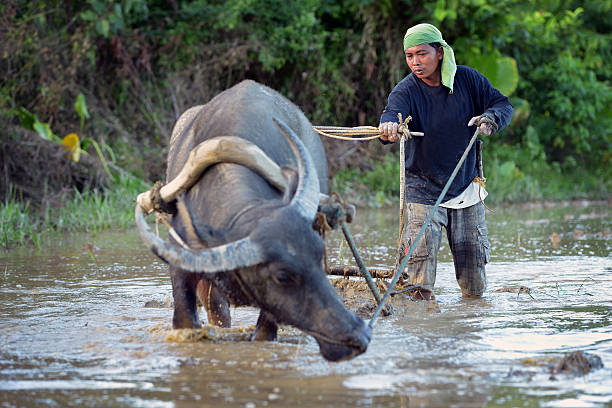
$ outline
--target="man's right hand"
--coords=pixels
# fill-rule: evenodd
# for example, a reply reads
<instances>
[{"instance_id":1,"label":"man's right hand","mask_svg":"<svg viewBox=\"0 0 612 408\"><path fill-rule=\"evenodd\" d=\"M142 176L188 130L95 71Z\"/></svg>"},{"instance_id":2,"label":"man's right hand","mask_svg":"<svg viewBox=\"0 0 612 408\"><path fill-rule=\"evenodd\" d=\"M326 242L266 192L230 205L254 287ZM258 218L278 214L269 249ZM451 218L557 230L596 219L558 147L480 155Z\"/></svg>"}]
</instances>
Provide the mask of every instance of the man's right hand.
<instances>
[{"instance_id":1,"label":"man's right hand","mask_svg":"<svg viewBox=\"0 0 612 408\"><path fill-rule=\"evenodd\" d=\"M392 122L387 122L379 124L380 139L384 141L395 142L399 140L398 129L398 123Z\"/></svg>"}]
</instances>

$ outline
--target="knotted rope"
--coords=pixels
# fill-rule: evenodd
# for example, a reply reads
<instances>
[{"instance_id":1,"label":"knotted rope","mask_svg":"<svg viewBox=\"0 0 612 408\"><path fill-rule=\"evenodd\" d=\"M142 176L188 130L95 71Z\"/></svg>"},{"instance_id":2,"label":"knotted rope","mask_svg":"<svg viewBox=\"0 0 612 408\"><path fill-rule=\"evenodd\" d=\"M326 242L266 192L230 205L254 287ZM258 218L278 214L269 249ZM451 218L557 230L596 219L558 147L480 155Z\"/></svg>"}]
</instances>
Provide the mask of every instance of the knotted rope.
<instances>
[{"instance_id":1,"label":"knotted rope","mask_svg":"<svg viewBox=\"0 0 612 408\"><path fill-rule=\"evenodd\" d=\"M398 113L398 119L400 124L398 128L398 133L400 133L400 198L399 221L399 229L397 247L399 252L403 230L404 223L405 203L405 144L406 134L410 135L410 132L408 128L408 122L412 120L410 114L403 122L401 113Z\"/></svg>"},{"instance_id":2,"label":"knotted rope","mask_svg":"<svg viewBox=\"0 0 612 408\"><path fill-rule=\"evenodd\" d=\"M408 123L413 119L408 115L404 121L401 113L398 113L398 121L399 125L397 131L400 136L400 201L399 220L398 249L401 243L404 220L405 184L405 140L414 136L423 137L425 133L419 132L411 132L408 127ZM327 137L341 140L354 141L365 141L379 138L381 135L379 128L371 126L347 127L325 126L313 126L314 130L319 134ZM346 224L342 224L342 230L357 263L361 274L364 278L376 300L378 304L377 315L381 311L384 306L385 300L381 298L369 272L359 253ZM382 314L387 314L389 310L384 310ZM350 137L351 135L359 137Z\"/></svg>"},{"instance_id":3,"label":"knotted rope","mask_svg":"<svg viewBox=\"0 0 612 408\"><path fill-rule=\"evenodd\" d=\"M161 196L160 190L164 186L161 181L157 181L154 185L150 190L151 199L152 205L152 211L157 213L170 214L170 215L175 214L177 210L174 202L166 202Z\"/></svg>"},{"instance_id":4,"label":"knotted rope","mask_svg":"<svg viewBox=\"0 0 612 408\"><path fill-rule=\"evenodd\" d=\"M380 131L378 127L370 126L346 127L326 126L313 126L313 128L318 134L335 139L349 141L366 141L379 138L381 135ZM409 132L406 125L404 127L400 119L400 125L397 130L401 134L407 133L408 138L415 136L424 136L424 133L420 132ZM350 137L354 135L358 137Z\"/></svg>"},{"instance_id":5,"label":"knotted rope","mask_svg":"<svg viewBox=\"0 0 612 408\"><path fill-rule=\"evenodd\" d=\"M319 134L331 138L349 141L366 141L379 138L381 135L379 128L372 126L344 127L332 126L313 126L313 129ZM414 136L421 137L425 134L421 132L411 132L408 127L408 123L413 119L408 115L404 121L401 113L398 113L398 119L399 125L397 131L400 136L400 211L399 220L398 247L399 248L401 241L404 219L405 185L405 140Z\"/></svg>"},{"instance_id":6,"label":"knotted rope","mask_svg":"<svg viewBox=\"0 0 612 408\"><path fill-rule=\"evenodd\" d=\"M482 191L486 188L485 184L487 179L484 177L480 177L478 176L474 178L473 182L475 182L479 184L478 196L479 196L480 201L486 209L492 213L495 213L496 211L488 207L484 202L484 197L482 197Z\"/></svg>"},{"instance_id":7,"label":"knotted rope","mask_svg":"<svg viewBox=\"0 0 612 408\"><path fill-rule=\"evenodd\" d=\"M413 132L409 130L408 123L413 119L409 114L404 121L401 113L398 113L398 121L399 125L397 131L400 136L400 198L399 221L399 227L397 247L400 248L404 224L405 202L405 140L414 136L421 137L425 134L421 132ZM329 126L313 126L314 130L319 134L328 137L341 140L356 141L365 141L379 138L381 135L379 128L372 126L344 127ZM360 137L362 134L367 136ZM350 135L357 137L351 137Z\"/></svg>"}]
</instances>

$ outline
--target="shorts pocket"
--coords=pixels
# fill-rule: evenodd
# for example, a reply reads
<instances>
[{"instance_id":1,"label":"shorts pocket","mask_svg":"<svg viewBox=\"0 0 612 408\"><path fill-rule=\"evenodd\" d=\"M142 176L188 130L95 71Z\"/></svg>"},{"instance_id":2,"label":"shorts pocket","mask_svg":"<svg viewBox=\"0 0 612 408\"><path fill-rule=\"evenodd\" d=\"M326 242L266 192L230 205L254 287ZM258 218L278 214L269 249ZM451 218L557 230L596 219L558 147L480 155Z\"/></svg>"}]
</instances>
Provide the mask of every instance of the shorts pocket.
<instances>
[{"instance_id":1,"label":"shorts pocket","mask_svg":"<svg viewBox=\"0 0 612 408\"><path fill-rule=\"evenodd\" d=\"M419 262L428 258L430 254L430 250L429 246L432 241L431 236L431 227L428 226L416 245L409 259L409 262ZM402 256L406 256L412 244L415 240L422 226L421 224L413 224L409 226L407 233L409 235L403 239L404 245L402 249Z\"/></svg>"},{"instance_id":2,"label":"shorts pocket","mask_svg":"<svg viewBox=\"0 0 612 408\"><path fill-rule=\"evenodd\" d=\"M490 243L488 239L488 229L485 224L485 226L477 226L478 234L479 247L478 260L478 266L482 266L490 262Z\"/></svg>"}]
</instances>

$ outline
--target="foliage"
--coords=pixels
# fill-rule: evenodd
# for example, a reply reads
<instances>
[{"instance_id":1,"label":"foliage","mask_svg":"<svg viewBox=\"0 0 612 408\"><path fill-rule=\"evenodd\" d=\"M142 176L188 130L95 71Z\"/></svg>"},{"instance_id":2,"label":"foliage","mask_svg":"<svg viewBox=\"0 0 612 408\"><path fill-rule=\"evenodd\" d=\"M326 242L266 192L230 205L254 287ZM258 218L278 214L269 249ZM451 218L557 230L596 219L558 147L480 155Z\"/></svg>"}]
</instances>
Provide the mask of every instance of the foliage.
<instances>
[{"instance_id":1,"label":"foliage","mask_svg":"<svg viewBox=\"0 0 612 408\"><path fill-rule=\"evenodd\" d=\"M507 144L502 144L495 149L490 149L486 146L484 155L486 183L487 190L490 194L486 201L488 205L503 203L547 200L596 199L607 199L612 188L612 180L608 175L609 171L604 169L590 173L564 173L558 163L551 164L537 158L544 153L533 150L534 154L530 155ZM332 188L340 193L343 198L360 206L379 207L399 202L399 168L396 154L386 154L383 159L374 163L371 169L346 168L338 172L333 179Z\"/></svg>"},{"instance_id":2,"label":"foliage","mask_svg":"<svg viewBox=\"0 0 612 408\"><path fill-rule=\"evenodd\" d=\"M36 131L40 137L46 140L57 142L61 143L61 139L53 133L48 123L42 123L39 119L37 115L33 114L26 109L22 107L18 109L18 115L21 126L25 129L28 130Z\"/></svg>"},{"instance_id":3,"label":"foliage","mask_svg":"<svg viewBox=\"0 0 612 408\"><path fill-rule=\"evenodd\" d=\"M31 240L37 245L40 245L40 236L35 232L40 226L40 222L36 217L32 216L29 202L22 204L16 200L11 200L0 203L0 214L2 221L0 224L0 247L4 248L8 248L13 245L23 245Z\"/></svg>"},{"instance_id":4,"label":"foliage","mask_svg":"<svg viewBox=\"0 0 612 408\"><path fill-rule=\"evenodd\" d=\"M4 134L18 125L52 141L63 142L59 135L78 134L64 141L75 161L83 151L100 157L110 170L120 168L149 180L163 179L167 141L176 116L192 105L204 103L220 91L248 77L280 91L294 101L315 124L350 126L376 124L392 87L408 73L400 45L407 26L427 21L438 26L454 49L458 63L474 66L510 95L516 111L512 126L486 144L485 159L492 194L512 200L609 194L611 175L612 90L608 60L612 57L612 3L571 0L313 0L295 1L265 0L88 0L80 2L7 0L0 3L0 118ZM356 186L365 185L379 194L370 201L378 206L397 193L394 159L373 143L338 161L339 143L325 140L336 187L345 183L355 191L369 193Z\"/></svg>"},{"instance_id":5,"label":"foliage","mask_svg":"<svg viewBox=\"0 0 612 408\"><path fill-rule=\"evenodd\" d=\"M341 171L333 177L332 189L340 193L345 200L365 206L376 207L380 207L389 204L393 198L399 196L399 162L396 155L389 154L384 157L384 160L375 160L367 169L361 170L353 168L347 168Z\"/></svg>"},{"instance_id":6,"label":"foliage","mask_svg":"<svg viewBox=\"0 0 612 408\"><path fill-rule=\"evenodd\" d=\"M586 163L597 163L597 167L610 167L610 156L612 125L612 90L610 83L612 76L609 71L602 71L603 62L602 55L609 55L612 48L612 36L610 32L598 33L586 28L590 22L584 20L584 8L578 7L574 9L551 8L548 12L539 11L523 12L517 16L524 24L511 32L512 46L519 62L521 74L524 78L519 85L519 95L530 103L532 110L529 120L515 127L515 131L532 135L532 143L541 144L545 153L544 159L551 163L557 162L568 171L579 170Z\"/></svg>"},{"instance_id":7,"label":"foliage","mask_svg":"<svg viewBox=\"0 0 612 408\"><path fill-rule=\"evenodd\" d=\"M63 128L72 118L64 107L86 88L98 111L110 110L123 127L108 133L108 145L120 144L128 157L118 157L121 165L136 154L135 141L147 151L152 144L164 144L174 117L160 112L171 110L166 89L175 85L179 71L203 83L198 90L205 99L247 76L272 86L296 101L315 123L347 125L376 122L390 89L407 71L401 52L401 39L407 25L429 20L438 25L455 49L458 62L470 64L488 75L494 84L510 95L517 86L516 97L529 102L532 115L517 126L511 137L519 146L528 125L534 127L545 149L547 162L558 162L567 170L575 169L589 155L589 161L607 165L610 159L610 74L604 67L605 56L611 56L609 13L612 7L605 2L580 5L577 1L541 0L534 3L523 0L437 0L433 1L309 0L300 2L273 0L202 0L162 2L158 0L88 1L79 4L44 0L26 4L12 0L1 6L8 19L6 46L18 51L3 57L8 93L0 109L5 115L23 108L42 116L41 124L58 122L60 134L72 131ZM175 115L188 105L203 102L195 96L177 94ZM92 83L90 72L96 72L99 80ZM38 132L51 135L43 125Z\"/></svg>"}]
</instances>

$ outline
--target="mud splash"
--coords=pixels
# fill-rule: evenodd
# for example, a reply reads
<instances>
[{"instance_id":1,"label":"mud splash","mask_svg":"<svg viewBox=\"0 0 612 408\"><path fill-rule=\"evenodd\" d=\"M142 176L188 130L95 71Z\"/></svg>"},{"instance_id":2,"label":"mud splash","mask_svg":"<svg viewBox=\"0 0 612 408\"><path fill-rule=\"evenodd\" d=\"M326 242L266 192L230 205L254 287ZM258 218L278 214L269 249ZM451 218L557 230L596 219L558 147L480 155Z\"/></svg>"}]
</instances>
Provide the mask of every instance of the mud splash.
<instances>
[{"instance_id":1,"label":"mud splash","mask_svg":"<svg viewBox=\"0 0 612 408\"><path fill-rule=\"evenodd\" d=\"M340 297L347 308L353 311L362 318L367 319L372 316L378 305L371 291L365 282L359 279L330 279L332 285ZM389 298L386 304L386 309L389 314L401 314L421 312L440 313L440 308L435 300L427 301L414 301L406 294L392 295ZM375 284L381 296L388 290L388 281L384 280L376 280Z\"/></svg>"}]
</instances>

